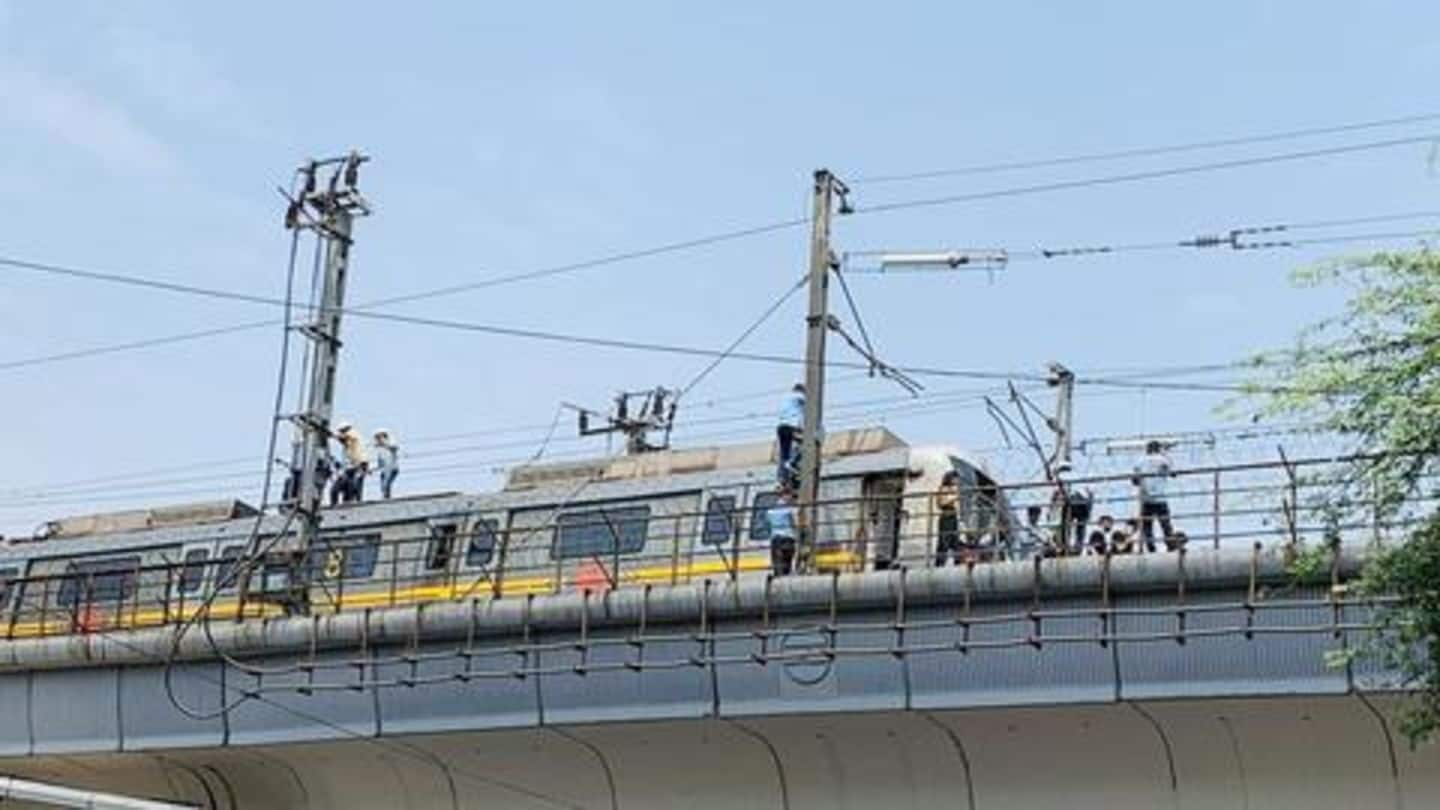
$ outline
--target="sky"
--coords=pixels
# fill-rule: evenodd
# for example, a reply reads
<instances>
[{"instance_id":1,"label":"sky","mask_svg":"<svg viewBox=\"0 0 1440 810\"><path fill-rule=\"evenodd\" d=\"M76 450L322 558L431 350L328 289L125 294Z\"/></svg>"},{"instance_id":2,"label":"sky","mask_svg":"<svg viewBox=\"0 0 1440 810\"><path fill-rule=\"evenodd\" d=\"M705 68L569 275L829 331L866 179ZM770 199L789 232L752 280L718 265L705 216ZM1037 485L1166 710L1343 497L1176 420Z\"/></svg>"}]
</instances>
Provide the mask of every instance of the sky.
<instances>
[{"instance_id":1,"label":"sky","mask_svg":"<svg viewBox=\"0 0 1440 810\"><path fill-rule=\"evenodd\" d=\"M336 3L0 3L0 256L272 296L282 295L288 242L278 188L305 159L359 147L373 157L360 178L375 214L357 223L349 300L356 304L808 216L811 172L823 166L852 179L1200 141L1431 113L1440 8L1418 3L1050 3L413 4L367 7ZM223 496L258 501L282 335L275 327L77 359L14 366L18 361L274 318L276 309L0 268L0 389L6 446L0 470L0 534L26 534L48 517ZM1338 310L1343 290L1296 290L1290 272L1330 256L1414 239L1276 250L1145 251L1013 263L993 274L852 275L849 282L879 352L891 364L1036 375L1055 359L1086 375L1224 362L1289 344L1300 327ZM366 430L389 427L406 451L400 492L494 487L496 469L537 453L562 401L603 408L616 389L685 384L706 364L702 358L603 349L354 319L345 324L337 413ZM1434 210L1438 190L1430 143L1308 160L842 217L834 225L836 251L1063 247L1178 240L1237 227ZM392 307L394 313L714 349L726 346L805 271L808 230L800 228ZM912 442L956 444L994 453L1007 475L1028 475L976 398L998 382L924 377L926 398L909 403L892 383L840 370L829 390L830 425L885 424ZM1440 121L1217 150L890 183L851 183L860 208L1440 132ZM680 408L679 442L700 444L769 438L779 392L797 378L792 367L729 360L694 389ZM1206 429L1223 424L1223 394L1082 386L1075 405L1080 437ZM794 296L743 345L748 351L801 356L804 296ZM604 439L577 440L568 414L545 449L553 458L606 452ZM1431 220L1340 229L1331 233L1420 230Z\"/></svg>"}]
</instances>

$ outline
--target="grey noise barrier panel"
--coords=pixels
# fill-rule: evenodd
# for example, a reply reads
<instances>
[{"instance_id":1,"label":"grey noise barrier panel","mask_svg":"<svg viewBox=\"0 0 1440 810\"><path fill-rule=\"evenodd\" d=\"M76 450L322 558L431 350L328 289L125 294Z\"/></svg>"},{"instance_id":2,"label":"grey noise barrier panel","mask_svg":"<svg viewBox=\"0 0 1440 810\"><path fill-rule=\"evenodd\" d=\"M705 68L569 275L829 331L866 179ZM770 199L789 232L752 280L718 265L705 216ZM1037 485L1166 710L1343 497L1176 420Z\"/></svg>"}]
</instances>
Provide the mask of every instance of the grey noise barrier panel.
<instances>
[{"instance_id":1,"label":"grey noise barrier panel","mask_svg":"<svg viewBox=\"0 0 1440 810\"><path fill-rule=\"evenodd\" d=\"M1005 601L1020 598L1056 599L1096 594L1107 588L1106 559L1092 556L979 564L975 566L806 576L725 578L670 586L638 586L588 594L578 592L366 609L321 616L211 622L209 634L197 626L184 636L174 657L183 661L214 660L216 650L233 655L272 655L440 640L512 636L527 632L629 626L738 619L870 609L903 602L908 606ZM1229 548L1119 556L1108 559L1108 592L1113 595L1173 592L1183 580L1186 593L1291 582L1283 544L1263 548ZM175 645L175 627L103 633L20 639L0 644L0 672L151 663L169 658ZM1343 578L1359 572L1364 559L1364 547L1350 546L1339 549L1336 572Z\"/></svg>"}]
</instances>

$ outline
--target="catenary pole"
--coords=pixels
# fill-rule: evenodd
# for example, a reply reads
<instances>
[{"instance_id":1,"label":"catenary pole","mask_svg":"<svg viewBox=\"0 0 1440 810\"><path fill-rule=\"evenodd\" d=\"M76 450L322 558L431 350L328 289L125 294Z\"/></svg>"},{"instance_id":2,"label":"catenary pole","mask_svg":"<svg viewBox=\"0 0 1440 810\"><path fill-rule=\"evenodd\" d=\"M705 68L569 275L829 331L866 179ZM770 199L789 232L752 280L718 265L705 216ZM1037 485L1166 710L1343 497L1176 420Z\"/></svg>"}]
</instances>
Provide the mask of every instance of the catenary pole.
<instances>
[{"instance_id":1,"label":"catenary pole","mask_svg":"<svg viewBox=\"0 0 1440 810\"><path fill-rule=\"evenodd\" d=\"M305 574L310 551L318 543L324 492L318 473L321 459L328 451L341 345L341 319L344 310L354 218L370 214L369 205L357 188L359 167L369 159L354 150L345 156L309 163L300 170L304 183L299 196L293 199L286 216L286 227L312 230L323 246L324 263L313 320L299 330L310 342L304 411L291 417L298 434L291 465L299 484L286 506L293 511L298 527L297 539L277 546L261 569L260 600L279 603L292 612L308 612L309 586ZM329 170L328 179L319 178L322 169Z\"/></svg>"},{"instance_id":2,"label":"catenary pole","mask_svg":"<svg viewBox=\"0 0 1440 810\"><path fill-rule=\"evenodd\" d=\"M829 326L828 289L830 271L836 264L830 245L831 227L837 190L843 188L828 169L819 169L814 174L811 241L808 280L808 307L806 323L805 382L805 408L801 442L800 486L799 501L803 540L798 562L806 570L813 565L813 553L820 524L818 509L823 431L826 337Z\"/></svg>"}]
</instances>

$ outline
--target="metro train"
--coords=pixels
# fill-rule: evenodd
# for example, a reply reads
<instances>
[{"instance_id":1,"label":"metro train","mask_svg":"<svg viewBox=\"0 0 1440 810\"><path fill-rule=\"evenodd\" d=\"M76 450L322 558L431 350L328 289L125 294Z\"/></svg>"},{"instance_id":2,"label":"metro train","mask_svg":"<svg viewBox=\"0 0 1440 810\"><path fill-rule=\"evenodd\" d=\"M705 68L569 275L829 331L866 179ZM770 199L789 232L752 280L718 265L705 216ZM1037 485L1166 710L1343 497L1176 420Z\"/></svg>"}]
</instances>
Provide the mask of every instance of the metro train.
<instances>
[{"instance_id":1,"label":"metro train","mask_svg":"<svg viewBox=\"0 0 1440 810\"><path fill-rule=\"evenodd\" d=\"M770 570L768 509L775 503L775 446L765 442L515 467L501 490L483 494L444 493L343 505L323 510L320 539L305 562L310 603L317 612L380 607L446 599L486 598L644 584L667 584L709 577L763 576ZM234 567L254 539L260 547L294 526L282 515L262 514L238 501L212 505L164 508L54 521L34 537L0 546L0 638L162 625L179 621L203 607L212 619L264 613L274 605L240 603ZM912 447L882 428L837 432L827 437L811 571L859 571L927 560L934 554L938 518L932 497L948 472L959 481L958 523L978 558L1005 556L1020 536L1003 491L979 460L946 447Z\"/></svg>"}]
</instances>

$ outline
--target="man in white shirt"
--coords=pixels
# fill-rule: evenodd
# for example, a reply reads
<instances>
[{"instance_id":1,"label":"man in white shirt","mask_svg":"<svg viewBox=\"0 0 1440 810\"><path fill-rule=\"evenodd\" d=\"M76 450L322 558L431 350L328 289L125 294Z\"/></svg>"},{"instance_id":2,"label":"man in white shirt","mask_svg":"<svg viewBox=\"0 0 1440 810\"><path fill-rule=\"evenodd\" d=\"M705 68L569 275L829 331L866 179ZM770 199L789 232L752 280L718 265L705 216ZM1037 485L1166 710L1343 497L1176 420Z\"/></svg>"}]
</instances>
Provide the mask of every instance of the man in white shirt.
<instances>
[{"instance_id":1,"label":"man in white shirt","mask_svg":"<svg viewBox=\"0 0 1440 810\"><path fill-rule=\"evenodd\" d=\"M1160 442L1152 440L1147 443L1145 456L1135 470L1134 480L1140 490L1140 511L1141 533L1147 551L1154 552L1156 548L1153 537L1153 522L1158 519L1166 540L1174 535L1167 498L1168 477L1173 476L1170 460L1164 453Z\"/></svg>"}]
</instances>

